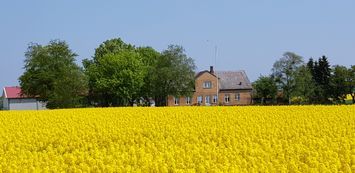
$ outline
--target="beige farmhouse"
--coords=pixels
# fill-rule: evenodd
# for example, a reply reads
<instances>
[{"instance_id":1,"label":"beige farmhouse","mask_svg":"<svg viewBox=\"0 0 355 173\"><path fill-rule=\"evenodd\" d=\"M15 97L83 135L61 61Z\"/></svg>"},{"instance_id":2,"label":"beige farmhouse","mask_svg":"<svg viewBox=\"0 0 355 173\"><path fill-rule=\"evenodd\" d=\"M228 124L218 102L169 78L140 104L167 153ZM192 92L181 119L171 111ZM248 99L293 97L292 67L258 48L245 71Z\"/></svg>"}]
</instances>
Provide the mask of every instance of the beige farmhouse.
<instances>
[{"instance_id":1,"label":"beige farmhouse","mask_svg":"<svg viewBox=\"0 0 355 173\"><path fill-rule=\"evenodd\" d=\"M201 105L207 105L205 106L214 105L248 105L252 103L252 86L244 70L238 71L214 71L212 65L209 70L202 71L196 74L195 79L195 90L192 96L184 96L180 97L170 96L168 98L168 106L178 106Z\"/></svg>"}]
</instances>

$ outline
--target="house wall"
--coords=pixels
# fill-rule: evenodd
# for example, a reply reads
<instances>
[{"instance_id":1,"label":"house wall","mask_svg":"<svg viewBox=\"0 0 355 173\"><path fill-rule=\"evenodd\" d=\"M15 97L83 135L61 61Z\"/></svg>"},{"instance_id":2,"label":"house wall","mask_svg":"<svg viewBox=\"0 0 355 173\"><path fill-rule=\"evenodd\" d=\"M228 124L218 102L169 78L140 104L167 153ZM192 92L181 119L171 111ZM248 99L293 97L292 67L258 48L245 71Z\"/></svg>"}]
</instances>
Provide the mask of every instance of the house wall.
<instances>
[{"instance_id":1,"label":"house wall","mask_svg":"<svg viewBox=\"0 0 355 173\"><path fill-rule=\"evenodd\" d=\"M187 104L186 102L186 98L185 96L179 97L180 99L180 101L178 105L175 105L174 96L169 96L168 99L168 106L188 106L192 105L192 96L191 99L190 104Z\"/></svg>"},{"instance_id":2,"label":"house wall","mask_svg":"<svg viewBox=\"0 0 355 173\"><path fill-rule=\"evenodd\" d=\"M206 96L210 96L210 105L216 105L219 103L212 103L213 99L213 96L217 94L217 77L207 72L206 72L202 74L195 80L195 91L193 97L193 105L197 105L197 102L198 96L202 96L202 104L199 105L206 105L205 98ZM204 82L206 82L207 81L211 81L212 85L212 87L210 88L204 88Z\"/></svg>"},{"instance_id":3,"label":"house wall","mask_svg":"<svg viewBox=\"0 0 355 173\"><path fill-rule=\"evenodd\" d=\"M46 109L46 104L43 102L37 101L37 99L26 98L22 98L20 99L6 99L8 100L8 104L9 106L8 110L42 110Z\"/></svg>"},{"instance_id":4,"label":"house wall","mask_svg":"<svg viewBox=\"0 0 355 173\"><path fill-rule=\"evenodd\" d=\"M247 105L251 104L252 98L252 91L250 90L233 90L229 91L220 91L219 94L219 102L223 105ZM226 103L225 100L225 95L228 94L229 94L229 103ZM240 97L240 98L238 101L236 98L236 94L239 93Z\"/></svg>"}]
</instances>

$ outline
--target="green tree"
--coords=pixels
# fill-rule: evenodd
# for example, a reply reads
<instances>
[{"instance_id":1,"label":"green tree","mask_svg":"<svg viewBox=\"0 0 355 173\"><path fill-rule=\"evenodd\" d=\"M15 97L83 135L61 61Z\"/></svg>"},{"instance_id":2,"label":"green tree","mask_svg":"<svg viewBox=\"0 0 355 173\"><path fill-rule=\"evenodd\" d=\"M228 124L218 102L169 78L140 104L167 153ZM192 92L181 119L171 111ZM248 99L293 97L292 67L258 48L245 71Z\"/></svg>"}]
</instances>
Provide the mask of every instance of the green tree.
<instances>
[{"instance_id":1,"label":"green tree","mask_svg":"<svg viewBox=\"0 0 355 173\"><path fill-rule=\"evenodd\" d=\"M47 101L47 108L68 108L81 106L82 100L87 91L87 82L81 68L75 64L75 58L77 55L70 50L68 45L63 41L57 40L53 40L49 42L49 44L44 46L37 44L30 44L25 55L26 58L24 67L25 71L19 79L23 94L34 97L38 97L42 100Z\"/></svg>"},{"instance_id":2,"label":"green tree","mask_svg":"<svg viewBox=\"0 0 355 173\"><path fill-rule=\"evenodd\" d=\"M134 101L143 100L148 101L153 98L158 106L165 106L168 95L187 95L192 93L194 88L194 72L195 66L193 60L184 53L184 49L180 46L170 46L162 54L149 47L136 47L132 45L124 43L120 38L105 41L95 50L95 54L92 60L85 59L83 62L85 68L85 72L89 79L89 100L93 103L99 106L115 106L131 104ZM124 74L120 71L126 71L129 75Z\"/></svg>"},{"instance_id":3,"label":"green tree","mask_svg":"<svg viewBox=\"0 0 355 173\"><path fill-rule=\"evenodd\" d=\"M100 44L98 48L95 49L95 54L93 58L93 61L96 63L99 59L108 54L114 54L118 53L123 50L127 50L134 51L135 49L136 48L132 45L124 42L119 38L115 38L113 39L107 40L101 44Z\"/></svg>"},{"instance_id":4,"label":"green tree","mask_svg":"<svg viewBox=\"0 0 355 173\"><path fill-rule=\"evenodd\" d=\"M310 58L308 62L307 63L307 68L308 68L310 72L312 77L313 91L313 96L312 94L309 98L309 103L318 103L320 102L316 99L318 99L316 95L317 89L318 91L317 84L315 78L315 66L318 66L318 62L313 60L313 58Z\"/></svg>"},{"instance_id":5,"label":"green tree","mask_svg":"<svg viewBox=\"0 0 355 173\"><path fill-rule=\"evenodd\" d=\"M299 103L304 104L308 104L312 102L312 98L314 97L315 85L314 81L312 76L311 69L308 68L308 65L301 65L297 70L295 74L295 88L293 94L292 92L292 97L300 98L301 102Z\"/></svg>"},{"instance_id":6,"label":"green tree","mask_svg":"<svg viewBox=\"0 0 355 173\"><path fill-rule=\"evenodd\" d=\"M350 78L350 72L345 66L335 65L332 70L333 72L331 76L331 83L332 89L331 91L332 97L335 101L339 101L344 103L345 101L346 96L349 92L348 86L349 88L348 82Z\"/></svg>"},{"instance_id":7,"label":"green tree","mask_svg":"<svg viewBox=\"0 0 355 173\"><path fill-rule=\"evenodd\" d=\"M95 55L92 60L85 59L83 62L85 68L85 72L89 79L89 100L93 103L99 106L123 106L132 105L139 97L141 89L144 83L145 69L144 70L142 59L140 55L132 45L124 43L120 38L108 40L101 44L95 51Z\"/></svg>"},{"instance_id":8,"label":"green tree","mask_svg":"<svg viewBox=\"0 0 355 173\"><path fill-rule=\"evenodd\" d=\"M180 96L186 95L184 96L192 95L194 89L195 75L195 65L193 59L187 56L182 46L170 45L167 49L162 52L158 59L157 64L154 70L152 78L153 86L152 91L153 97L157 106L165 106L167 103L167 98L169 95Z\"/></svg>"},{"instance_id":9,"label":"green tree","mask_svg":"<svg viewBox=\"0 0 355 173\"><path fill-rule=\"evenodd\" d=\"M256 95L253 96L261 99L261 104L265 104L267 99L268 100L274 101L276 97L277 91L277 86L275 81L272 77L266 76L261 76L253 83L253 87L256 91Z\"/></svg>"},{"instance_id":10,"label":"green tree","mask_svg":"<svg viewBox=\"0 0 355 173\"><path fill-rule=\"evenodd\" d=\"M156 76L157 70L157 66L160 55L161 56L159 52L158 52L154 49L150 47L140 47L136 49L142 59L143 66L145 73L144 80L144 84L141 89L140 94L141 97L144 102L145 100L145 104L148 105L150 100L154 98L154 90L156 86L155 79L156 81L159 77Z\"/></svg>"},{"instance_id":11,"label":"green tree","mask_svg":"<svg viewBox=\"0 0 355 173\"><path fill-rule=\"evenodd\" d=\"M289 104L291 101L291 97L296 85L295 78L296 72L299 67L303 64L303 58L300 56L294 53L290 52L283 53L283 57L278 60L274 63L272 71L273 71L273 77L275 77L277 84L278 82L278 86L283 92L284 98Z\"/></svg>"},{"instance_id":12,"label":"green tree","mask_svg":"<svg viewBox=\"0 0 355 173\"><path fill-rule=\"evenodd\" d=\"M313 65L313 69L311 70L314 82L315 82L315 95L313 99L314 104L315 103L330 103L329 99L331 96L332 89L331 88L331 70L330 65L326 56L322 56L322 57L317 60L319 61L314 61ZM311 67L311 62L309 62L307 67Z\"/></svg>"},{"instance_id":13,"label":"green tree","mask_svg":"<svg viewBox=\"0 0 355 173\"><path fill-rule=\"evenodd\" d=\"M351 95L352 99L352 103L355 104L355 65L352 65L349 69L349 78L347 82L348 89L348 93Z\"/></svg>"}]
</instances>

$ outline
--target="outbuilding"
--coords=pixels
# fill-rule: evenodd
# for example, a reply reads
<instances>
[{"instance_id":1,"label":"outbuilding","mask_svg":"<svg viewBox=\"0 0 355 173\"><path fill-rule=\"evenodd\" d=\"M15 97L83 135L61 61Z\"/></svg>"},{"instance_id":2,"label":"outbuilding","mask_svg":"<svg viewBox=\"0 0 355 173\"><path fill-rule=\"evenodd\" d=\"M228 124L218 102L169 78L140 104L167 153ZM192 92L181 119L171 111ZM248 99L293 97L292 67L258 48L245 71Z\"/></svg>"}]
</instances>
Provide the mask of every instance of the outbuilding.
<instances>
[{"instance_id":1,"label":"outbuilding","mask_svg":"<svg viewBox=\"0 0 355 173\"><path fill-rule=\"evenodd\" d=\"M22 95L21 92L21 88L17 86L13 86L15 87L4 87L3 90L3 96L2 94L3 102L3 109L6 110L42 110L46 109L46 102L41 101L36 98L28 97L26 95Z\"/></svg>"}]
</instances>

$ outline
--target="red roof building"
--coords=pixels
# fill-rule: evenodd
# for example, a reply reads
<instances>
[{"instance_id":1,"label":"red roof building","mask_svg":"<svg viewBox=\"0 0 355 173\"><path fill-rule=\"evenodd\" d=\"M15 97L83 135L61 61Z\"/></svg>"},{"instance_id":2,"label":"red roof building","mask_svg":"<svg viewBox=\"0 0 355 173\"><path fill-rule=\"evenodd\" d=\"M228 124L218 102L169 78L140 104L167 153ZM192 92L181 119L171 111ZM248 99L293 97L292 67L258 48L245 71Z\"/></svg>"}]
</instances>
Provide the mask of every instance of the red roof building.
<instances>
[{"instance_id":1,"label":"red roof building","mask_svg":"<svg viewBox=\"0 0 355 173\"><path fill-rule=\"evenodd\" d=\"M37 98L32 98L22 94L21 89L19 86L14 86L12 87L4 87L3 89L3 93L2 97L3 101L3 108L6 110L35 110L46 109L46 102L39 101Z\"/></svg>"},{"instance_id":2,"label":"red roof building","mask_svg":"<svg viewBox=\"0 0 355 173\"><path fill-rule=\"evenodd\" d=\"M4 87L4 97L9 99L22 98L27 98L26 96L22 95L21 94L21 88L19 86L15 86L13 87Z\"/></svg>"}]
</instances>

